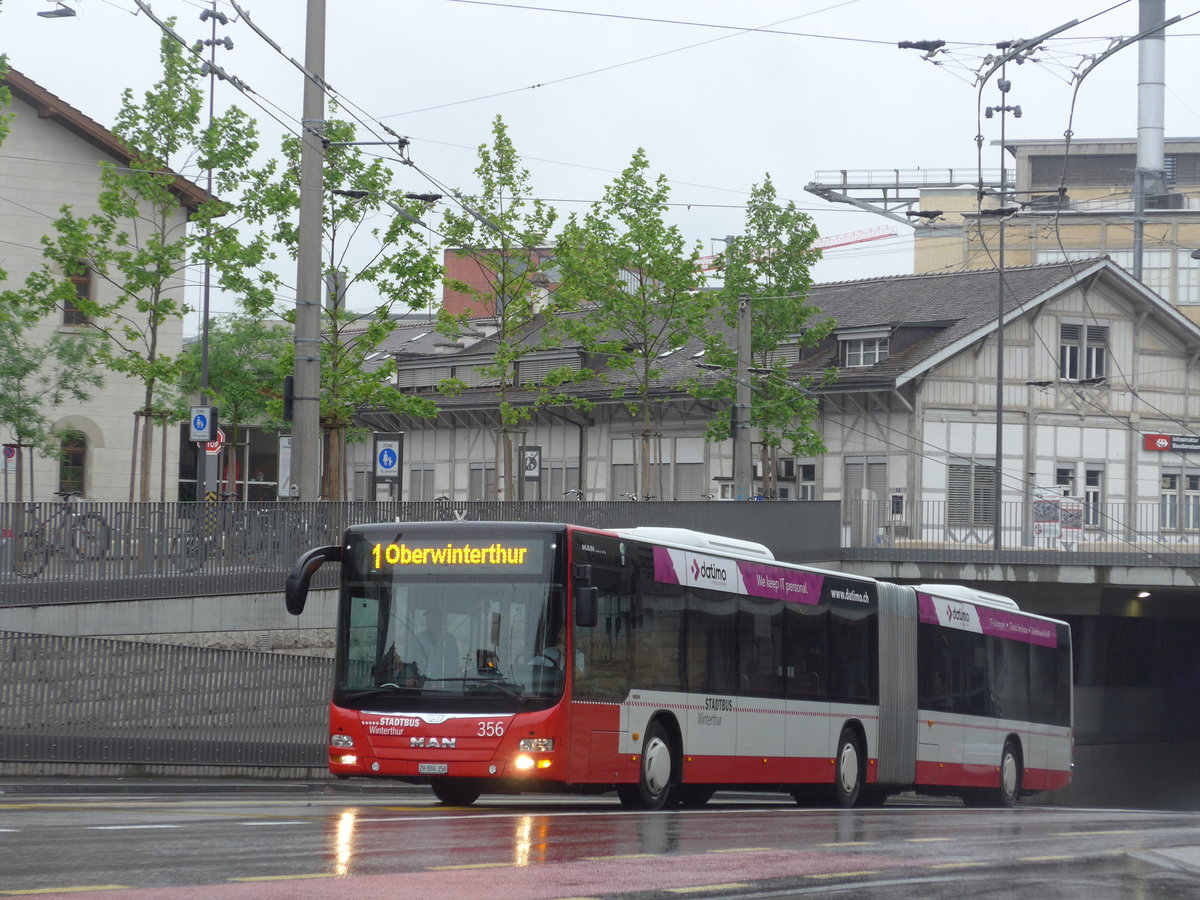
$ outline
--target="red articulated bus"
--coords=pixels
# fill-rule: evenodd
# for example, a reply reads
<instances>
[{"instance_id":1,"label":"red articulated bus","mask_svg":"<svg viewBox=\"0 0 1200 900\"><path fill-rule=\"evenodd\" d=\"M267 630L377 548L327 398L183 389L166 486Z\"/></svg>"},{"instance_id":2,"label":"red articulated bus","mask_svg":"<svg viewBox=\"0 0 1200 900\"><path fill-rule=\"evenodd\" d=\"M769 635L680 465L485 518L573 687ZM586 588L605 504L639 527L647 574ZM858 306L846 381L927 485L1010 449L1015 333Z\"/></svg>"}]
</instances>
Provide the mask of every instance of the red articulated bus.
<instances>
[{"instance_id":1,"label":"red articulated bus","mask_svg":"<svg viewBox=\"0 0 1200 900\"><path fill-rule=\"evenodd\" d=\"M313 549L299 560L287 582L288 611L302 613L312 575L325 562L340 562L334 679L327 752L331 774L429 784L441 802L471 804L483 793L615 791L624 805L644 809L703 804L719 789L786 791L800 802L827 802L846 807L876 803L900 791L961 796L970 805L1013 805L1022 794L1059 788L1070 782L1073 755L1071 638L1068 624L1024 612L1010 599L957 586L901 585L776 561L764 545L676 528L599 529L541 523L433 522L351 526L340 546Z\"/></svg>"}]
</instances>

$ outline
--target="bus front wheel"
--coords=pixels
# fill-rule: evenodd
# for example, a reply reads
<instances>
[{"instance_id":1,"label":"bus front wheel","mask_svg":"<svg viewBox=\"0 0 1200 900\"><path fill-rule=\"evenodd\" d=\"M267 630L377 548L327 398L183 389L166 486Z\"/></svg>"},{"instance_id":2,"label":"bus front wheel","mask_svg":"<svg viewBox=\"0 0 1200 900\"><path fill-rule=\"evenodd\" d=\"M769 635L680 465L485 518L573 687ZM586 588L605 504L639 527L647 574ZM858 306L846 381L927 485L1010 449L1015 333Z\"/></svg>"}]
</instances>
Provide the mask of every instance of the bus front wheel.
<instances>
[{"instance_id":1,"label":"bus front wheel","mask_svg":"<svg viewBox=\"0 0 1200 900\"><path fill-rule=\"evenodd\" d=\"M458 806L468 806L474 803L479 797L481 792L471 784L452 780L434 781L431 786L436 798L445 805Z\"/></svg>"},{"instance_id":2,"label":"bus front wheel","mask_svg":"<svg viewBox=\"0 0 1200 900\"><path fill-rule=\"evenodd\" d=\"M679 768L666 728L658 721L653 721L647 728L642 747L639 781L637 785L622 785L618 787L618 795L624 807L648 810L658 810L666 806L671 798L675 781L674 774Z\"/></svg>"},{"instance_id":3,"label":"bus front wheel","mask_svg":"<svg viewBox=\"0 0 1200 900\"><path fill-rule=\"evenodd\" d=\"M835 804L843 808L851 808L857 805L863 790L863 755L857 735L852 728L846 727L842 731L838 741L835 762L833 793Z\"/></svg>"}]
</instances>

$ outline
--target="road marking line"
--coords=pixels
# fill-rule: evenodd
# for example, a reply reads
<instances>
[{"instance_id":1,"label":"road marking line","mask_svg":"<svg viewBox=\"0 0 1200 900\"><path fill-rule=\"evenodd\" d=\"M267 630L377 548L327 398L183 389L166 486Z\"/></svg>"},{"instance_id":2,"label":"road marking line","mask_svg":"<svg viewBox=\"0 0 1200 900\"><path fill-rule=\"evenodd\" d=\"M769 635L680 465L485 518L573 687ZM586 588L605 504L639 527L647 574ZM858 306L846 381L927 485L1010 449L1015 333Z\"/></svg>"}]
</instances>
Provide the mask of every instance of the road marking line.
<instances>
[{"instance_id":1,"label":"road marking line","mask_svg":"<svg viewBox=\"0 0 1200 900\"><path fill-rule=\"evenodd\" d=\"M667 893L683 894L715 891L722 890L747 888L750 885L746 883L727 883L723 884L718 884L676 888L670 888L666 889Z\"/></svg>"},{"instance_id":2,"label":"road marking line","mask_svg":"<svg viewBox=\"0 0 1200 900\"><path fill-rule=\"evenodd\" d=\"M132 830L155 829L171 829L183 827L179 824L132 824L130 825L106 825L86 826L90 830Z\"/></svg>"},{"instance_id":3,"label":"road marking line","mask_svg":"<svg viewBox=\"0 0 1200 900\"><path fill-rule=\"evenodd\" d=\"M816 879L828 879L848 877L858 877L870 875L879 874L879 870L863 870L859 871L852 871L829 873L809 875L805 877Z\"/></svg>"},{"instance_id":4,"label":"road marking line","mask_svg":"<svg viewBox=\"0 0 1200 900\"><path fill-rule=\"evenodd\" d=\"M0 895L9 896L22 896L61 893L78 893L95 891L118 890L132 890L132 887L125 885L93 885L85 886L47 888L18 890L0 890Z\"/></svg>"},{"instance_id":5,"label":"road marking line","mask_svg":"<svg viewBox=\"0 0 1200 900\"><path fill-rule=\"evenodd\" d=\"M955 869L973 867L981 867L987 864L978 862L959 862L957 863L947 863L931 865L930 868L935 869Z\"/></svg>"},{"instance_id":6,"label":"road marking line","mask_svg":"<svg viewBox=\"0 0 1200 900\"><path fill-rule=\"evenodd\" d=\"M837 842L821 843L816 846L823 847L839 847L862 846L869 846L874 845L875 842L858 841L848 841L846 842Z\"/></svg>"},{"instance_id":7,"label":"road marking line","mask_svg":"<svg viewBox=\"0 0 1200 900\"><path fill-rule=\"evenodd\" d=\"M930 837L924 838L906 839L906 842L918 843L925 842L931 843L936 842L948 842L954 840L947 837Z\"/></svg>"},{"instance_id":8,"label":"road marking line","mask_svg":"<svg viewBox=\"0 0 1200 900\"><path fill-rule=\"evenodd\" d=\"M265 820L263 821L246 821L233 823L242 826L270 826L293 825L300 825L311 824L310 820Z\"/></svg>"},{"instance_id":9,"label":"road marking line","mask_svg":"<svg viewBox=\"0 0 1200 900\"><path fill-rule=\"evenodd\" d=\"M447 871L477 869L492 868L510 868L515 865L510 862L504 862L500 863L485 863L435 866L427 867L427 870L434 871Z\"/></svg>"},{"instance_id":10,"label":"road marking line","mask_svg":"<svg viewBox=\"0 0 1200 900\"><path fill-rule=\"evenodd\" d=\"M712 853L729 853L752 852L761 852L773 850L774 848L769 847L751 847L747 848L738 848L716 849L710 850L705 852Z\"/></svg>"},{"instance_id":11,"label":"road marking line","mask_svg":"<svg viewBox=\"0 0 1200 900\"><path fill-rule=\"evenodd\" d=\"M586 857L580 858L585 861L606 861L634 859L653 858L657 858L659 854L633 854L606 856Z\"/></svg>"},{"instance_id":12,"label":"road marking line","mask_svg":"<svg viewBox=\"0 0 1200 900\"><path fill-rule=\"evenodd\" d=\"M1074 857L1066 855L1050 855L1046 856L1037 856L1020 858L1020 861L1052 861L1073 859Z\"/></svg>"},{"instance_id":13,"label":"road marking line","mask_svg":"<svg viewBox=\"0 0 1200 900\"><path fill-rule=\"evenodd\" d=\"M1069 832L1055 833L1051 836L1073 837L1076 836L1093 836L1114 835L1135 834L1140 832L1132 830L1107 830Z\"/></svg>"},{"instance_id":14,"label":"road marking line","mask_svg":"<svg viewBox=\"0 0 1200 900\"><path fill-rule=\"evenodd\" d=\"M332 873L314 873L310 874L281 875L275 876L252 876L233 878L227 879L232 882L263 882L306 879L317 879L338 877Z\"/></svg>"}]
</instances>

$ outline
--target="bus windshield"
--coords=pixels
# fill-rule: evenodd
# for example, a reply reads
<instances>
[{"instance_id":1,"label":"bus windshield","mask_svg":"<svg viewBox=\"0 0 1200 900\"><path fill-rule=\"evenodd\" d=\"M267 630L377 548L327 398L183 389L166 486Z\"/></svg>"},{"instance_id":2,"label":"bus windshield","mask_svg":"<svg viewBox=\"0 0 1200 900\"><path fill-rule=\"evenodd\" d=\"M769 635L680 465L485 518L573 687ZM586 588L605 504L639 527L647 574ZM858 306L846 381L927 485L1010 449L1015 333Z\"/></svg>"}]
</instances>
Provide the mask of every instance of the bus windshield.
<instances>
[{"instance_id":1,"label":"bus windshield","mask_svg":"<svg viewBox=\"0 0 1200 900\"><path fill-rule=\"evenodd\" d=\"M471 708L525 709L548 705L561 696L564 685L565 600L559 573L557 536L531 532L490 535L480 532L404 531L404 525L351 531L343 566L342 600L339 618L335 703L348 708L452 710L469 703Z\"/></svg>"}]
</instances>

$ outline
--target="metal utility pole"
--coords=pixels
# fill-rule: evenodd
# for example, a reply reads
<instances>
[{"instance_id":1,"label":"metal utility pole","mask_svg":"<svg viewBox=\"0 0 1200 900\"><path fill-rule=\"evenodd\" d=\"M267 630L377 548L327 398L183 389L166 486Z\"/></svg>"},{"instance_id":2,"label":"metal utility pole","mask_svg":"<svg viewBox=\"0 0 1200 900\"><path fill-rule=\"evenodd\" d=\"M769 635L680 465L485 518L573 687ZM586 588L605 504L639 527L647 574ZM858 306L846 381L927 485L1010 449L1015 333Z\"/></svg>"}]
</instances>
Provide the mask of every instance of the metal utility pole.
<instances>
[{"instance_id":1,"label":"metal utility pole","mask_svg":"<svg viewBox=\"0 0 1200 900\"><path fill-rule=\"evenodd\" d=\"M320 492L320 426L319 419L321 298L323 286L321 276L324 147L323 138L325 107L323 90L326 18L326 0L307 0L305 67L310 76L305 79L303 97L298 249L294 351L294 409L292 451L292 483L299 489L298 499L306 501L318 500Z\"/></svg>"},{"instance_id":2,"label":"metal utility pole","mask_svg":"<svg viewBox=\"0 0 1200 900\"><path fill-rule=\"evenodd\" d=\"M200 383L201 405L208 405L210 401L210 381L209 358L210 334L211 260L206 255L203 271L202 304L201 364ZM201 22L211 20L210 38L202 42L210 48L207 68L209 77L208 126L211 130L215 112L216 46L221 45L231 50L233 46L232 40L227 37L218 41L216 34L217 25L227 26L228 18L216 9L216 0L212 0L212 8L203 10L200 15ZM218 455L208 453L204 445L200 443L197 447L197 485L196 500L217 500L220 480ZM207 170L206 191L211 198L213 190L213 172L211 167ZM211 220L205 224L206 235L211 235L212 228Z\"/></svg>"},{"instance_id":3,"label":"metal utility pole","mask_svg":"<svg viewBox=\"0 0 1200 900\"><path fill-rule=\"evenodd\" d=\"M1133 276L1142 281L1143 267L1146 198L1147 194L1160 195L1165 193L1165 126L1164 103L1165 81L1165 32L1154 28L1165 25L1165 0L1139 0L1139 32L1146 35L1138 42L1139 54L1137 149L1134 192Z\"/></svg>"},{"instance_id":4,"label":"metal utility pole","mask_svg":"<svg viewBox=\"0 0 1200 900\"><path fill-rule=\"evenodd\" d=\"M751 302L748 294L740 294L738 300L737 335L737 358L733 428L734 448L734 481L736 500L747 500L752 497L753 473L751 438L751 388L749 380L749 366L751 354ZM732 248L733 237L729 237L727 248Z\"/></svg>"}]
</instances>

